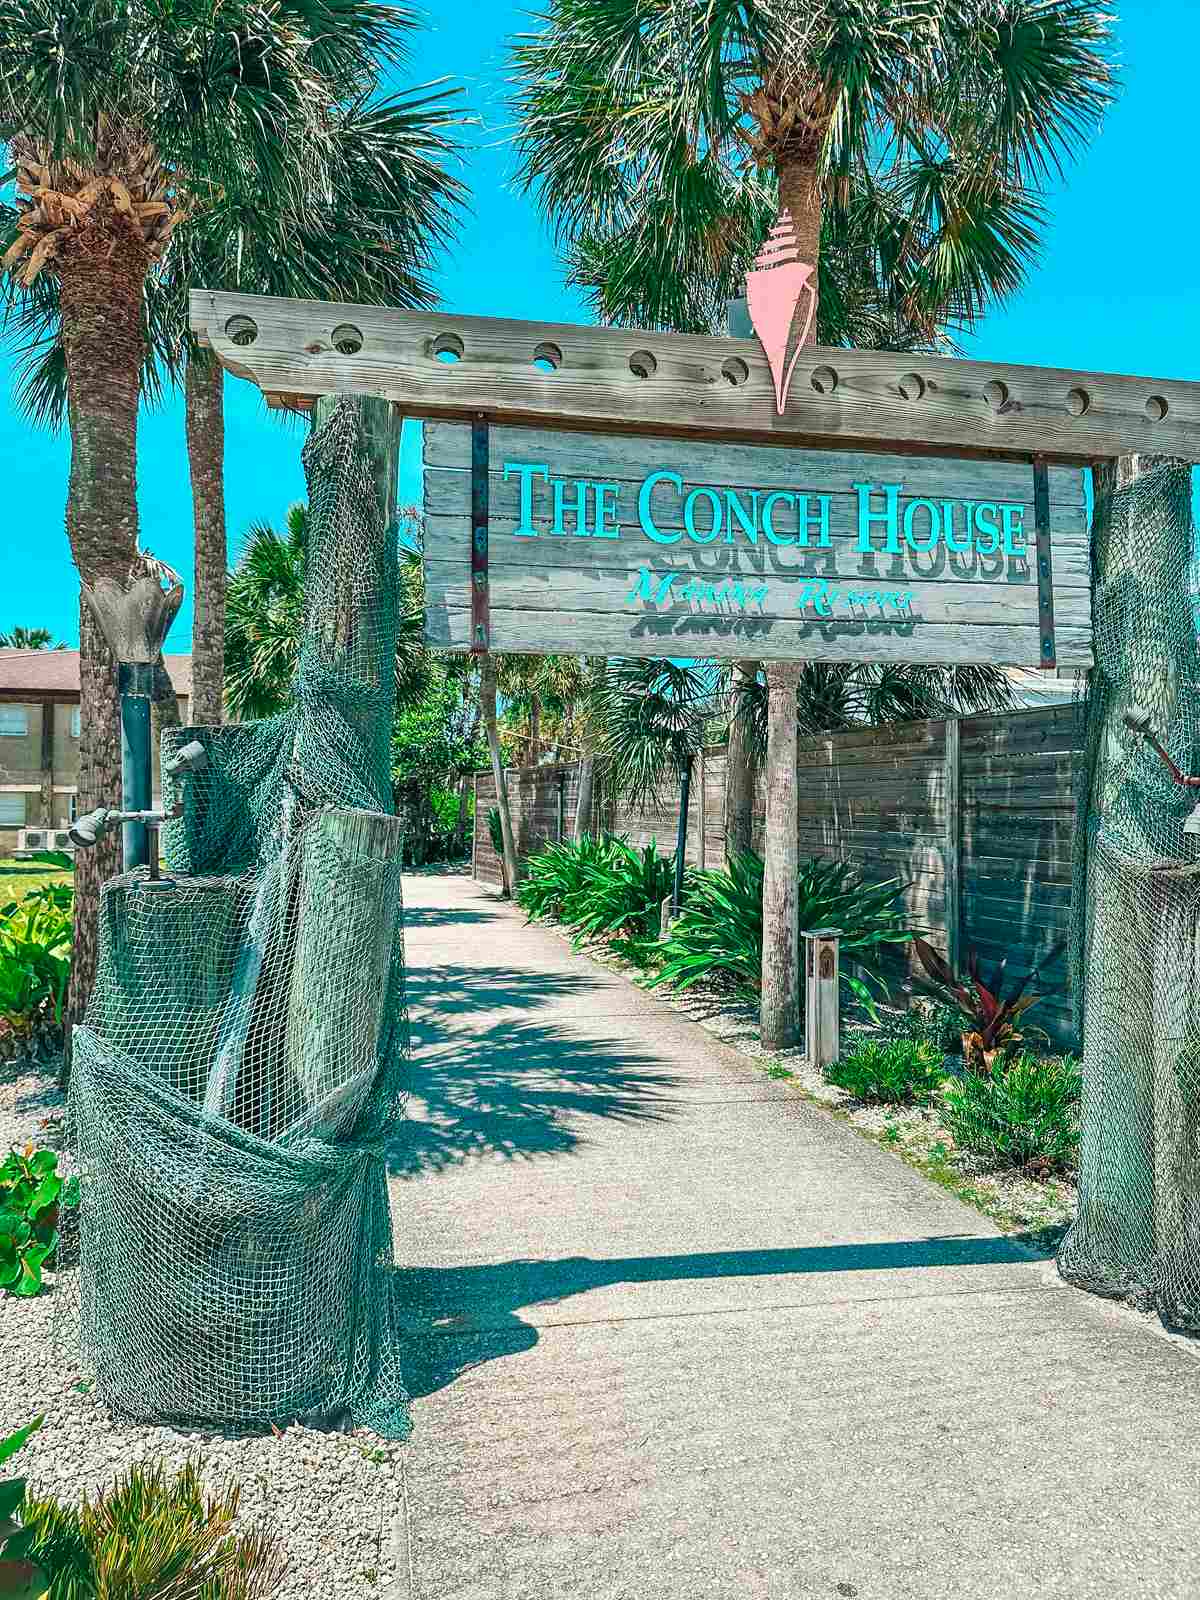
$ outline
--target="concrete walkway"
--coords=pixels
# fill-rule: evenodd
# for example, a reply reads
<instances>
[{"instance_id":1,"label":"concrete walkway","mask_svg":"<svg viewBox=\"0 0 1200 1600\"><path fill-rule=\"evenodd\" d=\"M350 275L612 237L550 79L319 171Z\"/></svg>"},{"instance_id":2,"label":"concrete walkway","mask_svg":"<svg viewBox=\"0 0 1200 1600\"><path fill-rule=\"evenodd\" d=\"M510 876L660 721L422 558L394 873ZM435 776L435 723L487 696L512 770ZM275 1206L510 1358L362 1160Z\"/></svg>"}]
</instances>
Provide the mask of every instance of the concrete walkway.
<instances>
[{"instance_id":1,"label":"concrete walkway","mask_svg":"<svg viewBox=\"0 0 1200 1600\"><path fill-rule=\"evenodd\" d=\"M606 973L463 877L406 879L408 964L415 1031L414 1122L395 1148L393 1197L398 1259L407 1263L415 1434L405 1449L407 1517L397 1536L403 1600L786 1600L857 1595L865 1600L1200 1596L1200 1358L1134 1314L1062 1286L1052 1266L1000 1236L984 1219L620 979Z\"/></svg>"}]
</instances>

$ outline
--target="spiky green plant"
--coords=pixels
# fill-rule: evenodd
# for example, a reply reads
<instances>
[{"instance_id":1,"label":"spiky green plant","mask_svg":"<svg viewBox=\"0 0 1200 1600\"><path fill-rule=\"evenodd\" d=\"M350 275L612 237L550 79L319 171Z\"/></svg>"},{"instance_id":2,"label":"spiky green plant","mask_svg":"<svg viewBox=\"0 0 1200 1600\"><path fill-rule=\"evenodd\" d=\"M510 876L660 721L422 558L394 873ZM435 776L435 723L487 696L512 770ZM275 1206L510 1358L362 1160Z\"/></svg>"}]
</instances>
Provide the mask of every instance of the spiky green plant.
<instances>
[{"instance_id":1,"label":"spiky green plant","mask_svg":"<svg viewBox=\"0 0 1200 1600\"><path fill-rule=\"evenodd\" d=\"M215 1493L205 1490L197 1465L190 1463L172 1477L161 1464L142 1464L132 1468L105 1490L78 1505L28 1497L20 1513L27 1555L49 1578L48 1600L91 1600L94 1596L119 1600L264 1600L276 1592L287 1570L282 1548L272 1535L235 1529L241 1491L230 1485Z\"/></svg>"},{"instance_id":2,"label":"spiky green plant","mask_svg":"<svg viewBox=\"0 0 1200 1600\"><path fill-rule=\"evenodd\" d=\"M760 989L763 933L762 896L764 869L761 857L748 853L734 858L726 871L690 872L682 913L652 953L658 966L648 985L669 984L681 990L699 982L714 983L748 997ZM911 939L898 900L904 886L898 878L876 885L865 883L853 864L815 858L803 864L798 877L799 928L834 927L841 929L841 979L848 997L875 1015L877 999L886 997L890 987L883 966L884 954Z\"/></svg>"},{"instance_id":3,"label":"spiky green plant","mask_svg":"<svg viewBox=\"0 0 1200 1600\"><path fill-rule=\"evenodd\" d=\"M942 1117L956 1144L1000 1166L1027 1167L1043 1177L1073 1165L1079 1148L1082 1080L1078 1062L1070 1056L1044 1058L1024 1052L1000 1063L990 1075L968 1074L945 1089Z\"/></svg>"},{"instance_id":4,"label":"spiky green plant","mask_svg":"<svg viewBox=\"0 0 1200 1600\"><path fill-rule=\"evenodd\" d=\"M942 1054L927 1043L895 1039L863 1041L825 1068L826 1079L861 1101L872 1104L925 1105L933 1099L945 1076Z\"/></svg>"}]
</instances>

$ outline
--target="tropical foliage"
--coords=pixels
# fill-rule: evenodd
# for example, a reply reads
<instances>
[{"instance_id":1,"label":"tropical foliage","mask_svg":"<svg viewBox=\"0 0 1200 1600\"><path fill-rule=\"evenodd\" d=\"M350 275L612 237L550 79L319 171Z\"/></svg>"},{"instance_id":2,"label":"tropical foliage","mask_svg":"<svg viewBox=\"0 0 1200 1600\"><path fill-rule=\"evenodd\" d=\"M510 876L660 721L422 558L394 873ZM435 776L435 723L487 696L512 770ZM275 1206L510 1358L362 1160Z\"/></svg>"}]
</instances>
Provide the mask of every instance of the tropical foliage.
<instances>
[{"instance_id":1,"label":"tropical foliage","mask_svg":"<svg viewBox=\"0 0 1200 1600\"><path fill-rule=\"evenodd\" d=\"M969 1066L991 1072L998 1055L1008 1052L1023 1042L1024 1034L1017 1030L1022 1018L1043 996L1029 990L1042 969L1052 964L1065 947L1061 943L1052 948L1029 972L1017 979L1006 998L1002 993L1008 960L1007 954L1000 959L987 985L981 977L981 959L973 948L966 953L964 974L957 974L946 959L923 938L914 937L913 945L921 964L945 999L957 1007L961 1017L963 1055Z\"/></svg>"},{"instance_id":2,"label":"tropical foliage","mask_svg":"<svg viewBox=\"0 0 1200 1600\"><path fill-rule=\"evenodd\" d=\"M57 1170L57 1154L50 1150L38 1150L30 1143L21 1149L14 1148L0 1164L0 1288L17 1297L31 1297L41 1290L43 1268L53 1267L53 1258L59 1242L59 1222L61 1211L79 1204L79 1186L76 1177L64 1182Z\"/></svg>"},{"instance_id":3,"label":"tropical foliage","mask_svg":"<svg viewBox=\"0 0 1200 1600\"><path fill-rule=\"evenodd\" d=\"M71 966L73 888L69 882L49 882L30 890L20 901L12 901L0 908L0 1060L39 1044L43 1038L61 1041L64 1006Z\"/></svg>"},{"instance_id":4,"label":"tropical foliage","mask_svg":"<svg viewBox=\"0 0 1200 1600\"><path fill-rule=\"evenodd\" d=\"M31 650L51 649L60 650L67 648L64 643L54 641L52 631L43 627L26 627L22 625L17 625L6 631L0 631L0 648Z\"/></svg>"},{"instance_id":5,"label":"tropical foliage","mask_svg":"<svg viewBox=\"0 0 1200 1600\"><path fill-rule=\"evenodd\" d=\"M231 1486L213 1494L205 1490L196 1464L189 1463L173 1476L160 1464L145 1462L131 1468L108 1487L79 1504L27 1496L20 1510L20 1552L44 1574L52 1600L89 1596L135 1597L139 1600L265 1600L277 1591L287 1570L282 1548L272 1535L238 1528L239 1490Z\"/></svg>"},{"instance_id":6,"label":"tropical foliage","mask_svg":"<svg viewBox=\"0 0 1200 1600\"><path fill-rule=\"evenodd\" d=\"M748 996L758 993L761 982L763 928L762 895L764 870L762 859L749 852L732 860L725 871L689 872L682 912L654 952L658 965L650 985L669 984L681 990L703 981ZM865 883L857 869L849 863L814 858L800 866L797 888L801 928L836 927L842 930L840 976L848 997L874 1015L877 1000L887 995L889 987L884 965L887 954L911 938L898 902L904 885L897 878L877 885Z\"/></svg>"},{"instance_id":7,"label":"tropical foliage","mask_svg":"<svg viewBox=\"0 0 1200 1600\"><path fill-rule=\"evenodd\" d=\"M590 939L615 940L631 951L639 950L657 935L661 904L670 891L673 867L670 858L661 857L653 840L639 850L616 836L588 837L550 845L530 860L515 897L530 916L551 917L574 929L576 946Z\"/></svg>"},{"instance_id":8,"label":"tropical foliage","mask_svg":"<svg viewBox=\"0 0 1200 1600\"><path fill-rule=\"evenodd\" d=\"M990 1074L969 1073L945 1089L941 1118L959 1147L998 1165L1033 1168L1044 1177L1075 1163L1080 1139L1081 1072L1074 1057L1040 1057L1027 1051L1000 1062Z\"/></svg>"},{"instance_id":9,"label":"tropical foliage","mask_svg":"<svg viewBox=\"0 0 1200 1600\"><path fill-rule=\"evenodd\" d=\"M827 1080L864 1103L899 1105L926 1105L933 1100L945 1076L944 1059L940 1051L926 1043L897 1039L885 1040L867 1039L858 1043L838 1061L828 1065L824 1070Z\"/></svg>"},{"instance_id":10,"label":"tropical foliage","mask_svg":"<svg viewBox=\"0 0 1200 1600\"><path fill-rule=\"evenodd\" d=\"M1019 288L1046 222L1040 188L1093 133L1112 95L1111 14L1088 0L909 0L742 0L684 7L667 0L549 0L537 31L519 37L513 49L520 175L556 223L574 281L589 294L603 322L715 332L782 199L797 220L819 218L818 342L902 349L971 325L990 300Z\"/></svg>"},{"instance_id":11,"label":"tropical foliage","mask_svg":"<svg viewBox=\"0 0 1200 1600\"><path fill-rule=\"evenodd\" d=\"M20 1518L25 1499L26 1479L0 1479L0 1594L20 1600L40 1594L45 1588L45 1574L27 1560L28 1547L32 1541L32 1534L21 1530ZM0 1440L0 1466L17 1453L44 1422L44 1416L37 1416L31 1422Z\"/></svg>"}]
</instances>

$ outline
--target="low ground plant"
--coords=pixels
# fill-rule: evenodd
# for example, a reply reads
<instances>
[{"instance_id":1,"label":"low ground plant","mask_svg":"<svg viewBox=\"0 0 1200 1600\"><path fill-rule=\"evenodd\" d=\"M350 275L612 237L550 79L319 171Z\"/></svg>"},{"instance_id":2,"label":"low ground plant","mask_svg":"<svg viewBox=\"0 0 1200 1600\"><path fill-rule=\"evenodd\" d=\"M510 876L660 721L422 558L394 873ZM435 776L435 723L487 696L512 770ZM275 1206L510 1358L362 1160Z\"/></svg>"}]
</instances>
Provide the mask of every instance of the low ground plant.
<instances>
[{"instance_id":1,"label":"low ground plant","mask_svg":"<svg viewBox=\"0 0 1200 1600\"><path fill-rule=\"evenodd\" d=\"M1032 990L1042 970L1051 965L1064 948L1061 943L1044 955L1028 972L1013 982L1006 979L1007 953L998 963L985 983L980 956L973 948L967 951L962 970L957 972L945 957L926 941L916 936L912 944L920 962L946 1001L959 1011L962 1051L966 1065L978 1071L989 1072L997 1061L1019 1049L1029 1034L1036 1034L1048 1043L1045 1032L1024 1022L1025 1014L1044 997Z\"/></svg>"},{"instance_id":2,"label":"low ground plant","mask_svg":"<svg viewBox=\"0 0 1200 1600\"><path fill-rule=\"evenodd\" d=\"M914 998L908 1011L901 1014L888 1028L891 1037L929 1045L943 1056L958 1054L961 1049L962 1022L960 1010L944 1001L921 996Z\"/></svg>"},{"instance_id":3,"label":"low ground plant","mask_svg":"<svg viewBox=\"0 0 1200 1600\"><path fill-rule=\"evenodd\" d=\"M0 1289L19 1297L32 1297L42 1289L44 1268L52 1267L59 1240L59 1225L62 1211L79 1205L79 1184L75 1177L65 1181L57 1171L57 1155L51 1150L38 1150L31 1144L11 1150L0 1164Z\"/></svg>"},{"instance_id":4,"label":"low ground plant","mask_svg":"<svg viewBox=\"0 0 1200 1600\"><path fill-rule=\"evenodd\" d=\"M866 1040L825 1069L826 1080L863 1102L874 1104L903 1105L926 1105L933 1100L945 1076L942 1053L929 1043L903 1039L877 1040Z\"/></svg>"},{"instance_id":5,"label":"low ground plant","mask_svg":"<svg viewBox=\"0 0 1200 1600\"><path fill-rule=\"evenodd\" d=\"M517 891L517 900L530 916L546 916L562 922L574 930L576 947L589 939L602 938L620 943L625 953L638 957L643 947L657 935L661 904L671 891L674 861L660 855L653 840L639 850L620 837L608 835L549 845L531 859Z\"/></svg>"},{"instance_id":6,"label":"low ground plant","mask_svg":"<svg viewBox=\"0 0 1200 1600\"><path fill-rule=\"evenodd\" d=\"M761 988L763 861L753 853L733 858L727 870L689 873L682 913L653 952L658 967L649 985L669 984L681 991L701 981L750 998ZM898 878L878 885L866 884L851 864L814 858L799 867L799 928L841 928L841 976L846 995L874 1015L877 1001L890 992L882 965L885 955L913 937L905 928L899 899L903 886Z\"/></svg>"},{"instance_id":7,"label":"low ground plant","mask_svg":"<svg viewBox=\"0 0 1200 1600\"><path fill-rule=\"evenodd\" d=\"M73 904L73 888L69 882L48 882L28 892L20 901L10 901L0 907L0 1061L27 1050L44 1036L61 1039L62 1016L70 970Z\"/></svg>"},{"instance_id":8,"label":"low ground plant","mask_svg":"<svg viewBox=\"0 0 1200 1600\"><path fill-rule=\"evenodd\" d=\"M1071 1166L1078 1157L1081 1075L1078 1061L1072 1056L1046 1057L1026 1052L998 1062L990 1074L968 1074L944 1089L941 1117L957 1146L1002 1167L1025 1167L1034 1173L1047 1176Z\"/></svg>"}]
</instances>

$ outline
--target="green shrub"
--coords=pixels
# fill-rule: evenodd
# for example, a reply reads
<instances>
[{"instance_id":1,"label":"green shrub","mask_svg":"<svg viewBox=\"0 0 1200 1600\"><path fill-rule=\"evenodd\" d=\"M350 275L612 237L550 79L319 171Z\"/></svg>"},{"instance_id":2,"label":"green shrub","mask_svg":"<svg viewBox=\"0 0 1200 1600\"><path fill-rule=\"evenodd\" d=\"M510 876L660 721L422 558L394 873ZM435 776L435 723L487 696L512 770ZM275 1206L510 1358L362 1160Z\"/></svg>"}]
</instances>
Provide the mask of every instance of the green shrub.
<instances>
[{"instance_id":1,"label":"green shrub","mask_svg":"<svg viewBox=\"0 0 1200 1600\"><path fill-rule=\"evenodd\" d=\"M516 900L529 916L565 920L565 904L579 900L595 869L602 869L611 857L610 839L585 836L581 839L549 844L526 862L524 874L518 886Z\"/></svg>"},{"instance_id":2,"label":"green shrub","mask_svg":"<svg viewBox=\"0 0 1200 1600\"><path fill-rule=\"evenodd\" d=\"M1035 1166L1047 1173L1072 1165L1078 1153L1081 1076L1078 1063L1073 1057L1045 1058L1027 1052L998 1062L992 1074L969 1074L945 1090L943 1120L958 1146L1004 1166Z\"/></svg>"},{"instance_id":3,"label":"green shrub","mask_svg":"<svg viewBox=\"0 0 1200 1600\"><path fill-rule=\"evenodd\" d=\"M53 1266L53 1256L58 1244L58 1225L61 1209L78 1206L79 1191L78 1180L73 1178L65 1183L57 1171L57 1155L51 1150L37 1150L31 1144L11 1151L0 1165L0 1288L19 1297L30 1297L40 1292L44 1267Z\"/></svg>"},{"instance_id":4,"label":"green shrub","mask_svg":"<svg viewBox=\"0 0 1200 1600\"><path fill-rule=\"evenodd\" d=\"M944 1001L921 997L915 998L909 1010L894 1021L889 1030L891 1037L930 1045L944 1056L960 1053L963 1022L958 1009Z\"/></svg>"},{"instance_id":5,"label":"green shrub","mask_svg":"<svg viewBox=\"0 0 1200 1600\"><path fill-rule=\"evenodd\" d=\"M43 1026L60 1032L70 968L73 904L73 885L61 882L45 884L28 892L21 901L12 901L0 908L0 1059L29 1043Z\"/></svg>"},{"instance_id":6,"label":"green shrub","mask_svg":"<svg viewBox=\"0 0 1200 1600\"><path fill-rule=\"evenodd\" d=\"M653 948L660 967L650 985L668 983L681 990L703 980L747 996L757 994L761 986L763 861L751 853L733 859L727 871L691 872L687 879L683 910L666 937ZM885 950L909 940L897 902L903 886L898 878L877 886L865 884L851 864L814 858L800 868L798 891L800 929L841 928L841 979L849 995L873 1013L875 998L886 996L889 987L880 964Z\"/></svg>"},{"instance_id":7,"label":"green shrub","mask_svg":"<svg viewBox=\"0 0 1200 1600\"><path fill-rule=\"evenodd\" d=\"M141 1463L92 1498L79 1504L26 1496L20 1512L22 1553L48 1581L47 1594L55 1600L78 1596L136 1597L140 1600L264 1600L278 1589L287 1567L278 1541L263 1533L238 1531L235 1526L240 1494L234 1486L212 1495L203 1489L196 1466L189 1464L169 1478L160 1464Z\"/></svg>"},{"instance_id":8,"label":"green shrub","mask_svg":"<svg viewBox=\"0 0 1200 1600\"><path fill-rule=\"evenodd\" d=\"M498 807L490 807L487 813L487 822L490 842L493 850L502 860L504 855L503 840L503 829L501 815Z\"/></svg>"},{"instance_id":9,"label":"green shrub","mask_svg":"<svg viewBox=\"0 0 1200 1600\"><path fill-rule=\"evenodd\" d=\"M529 861L516 898L530 916L550 916L565 923L575 931L577 947L587 939L619 936L636 950L656 935L661 904L670 892L673 875L673 859L659 856L655 840L638 850L619 837L606 836L548 845Z\"/></svg>"},{"instance_id":10,"label":"green shrub","mask_svg":"<svg viewBox=\"0 0 1200 1600\"><path fill-rule=\"evenodd\" d=\"M33 1537L31 1531L22 1529L20 1517L25 1501L25 1479L0 1479L0 1596L40 1595L45 1589L46 1574L28 1561L28 1549ZM45 1417L39 1416L24 1427L0 1440L0 1465L16 1453L42 1424Z\"/></svg>"},{"instance_id":11,"label":"green shrub","mask_svg":"<svg viewBox=\"0 0 1200 1600\"><path fill-rule=\"evenodd\" d=\"M896 1105L928 1104L934 1097L945 1075L942 1054L930 1044L901 1039L865 1041L824 1070L827 1080L863 1102Z\"/></svg>"}]
</instances>

